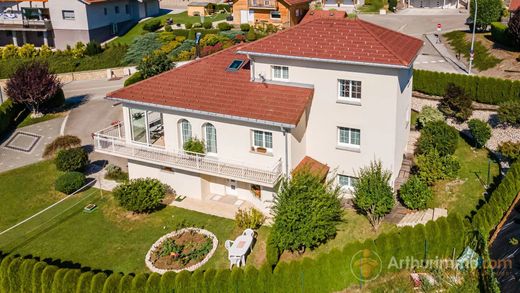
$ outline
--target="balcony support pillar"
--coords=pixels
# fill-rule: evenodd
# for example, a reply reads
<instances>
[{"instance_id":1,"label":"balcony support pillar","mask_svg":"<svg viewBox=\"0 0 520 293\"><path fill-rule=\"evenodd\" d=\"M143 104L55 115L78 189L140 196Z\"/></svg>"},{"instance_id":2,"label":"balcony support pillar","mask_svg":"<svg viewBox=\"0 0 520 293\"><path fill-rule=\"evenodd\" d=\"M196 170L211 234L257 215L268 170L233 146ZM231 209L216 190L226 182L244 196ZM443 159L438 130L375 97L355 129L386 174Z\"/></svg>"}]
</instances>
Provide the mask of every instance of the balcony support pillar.
<instances>
[{"instance_id":1,"label":"balcony support pillar","mask_svg":"<svg viewBox=\"0 0 520 293\"><path fill-rule=\"evenodd\" d=\"M48 46L49 45L48 38L48 31L44 31L43 34L43 41L45 46Z\"/></svg>"},{"instance_id":2,"label":"balcony support pillar","mask_svg":"<svg viewBox=\"0 0 520 293\"><path fill-rule=\"evenodd\" d=\"M23 43L22 45L27 43L27 36L26 31L22 31L22 37Z\"/></svg>"},{"instance_id":3,"label":"balcony support pillar","mask_svg":"<svg viewBox=\"0 0 520 293\"><path fill-rule=\"evenodd\" d=\"M18 46L19 46L17 35L17 31L12 31L12 35L13 45Z\"/></svg>"}]
</instances>

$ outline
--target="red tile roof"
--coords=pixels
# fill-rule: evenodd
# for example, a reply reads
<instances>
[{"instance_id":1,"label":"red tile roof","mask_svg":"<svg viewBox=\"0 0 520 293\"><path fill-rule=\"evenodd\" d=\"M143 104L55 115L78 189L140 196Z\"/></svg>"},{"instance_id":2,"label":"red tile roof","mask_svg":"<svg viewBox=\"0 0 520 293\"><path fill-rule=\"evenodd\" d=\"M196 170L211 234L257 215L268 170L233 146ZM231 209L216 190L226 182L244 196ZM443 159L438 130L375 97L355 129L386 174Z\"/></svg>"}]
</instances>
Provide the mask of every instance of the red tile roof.
<instances>
[{"instance_id":1,"label":"red tile roof","mask_svg":"<svg viewBox=\"0 0 520 293\"><path fill-rule=\"evenodd\" d=\"M511 0L509 7L509 11L513 12L519 10L520 8L520 0Z\"/></svg>"},{"instance_id":2,"label":"red tile roof","mask_svg":"<svg viewBox=\"0 0 520 293\"><path fill-rule=\"evenodd\" d=\"M290 6L306 3L310 3L312 1L310 0L281 0L286 3Z\"/></svg>"},{"instance_id":3,"label":"red tile roof","mask_svg":"<svg viewBox=\"0 0 520 293\"><path fill-rule=\"evenodd\" d=\"M329 171L330 167L308 156L305 156L300 162L294 169L292 172L293 175L304 170L307 170L315 175L319 177L323 180L327 175Z\"/></svg>"},{"instance_id":4,"label":"red tile roof","mask_svg":"<svg viewBox=\"0 0 520 293\"><path fill-rule=\"evenodd\" d=\"M345 11L340 11L332 10L328 11L324 10L310 10L310 12L309 10L303 19L302 19L301 23L305 23L319 18L329 18L342 19L346 18L347 14Z\"/></svg>"},{"instance_id":5,"label":"red tile roof","mask_svg":"<svg viewBox=\"0 0 520 293\"><path fill-rule=\"evenodd\" d=\"M339 19L319 18L314 20L303 23L249 44L240 49L240 53L248 53L252 55L272 55L305 58L313 58L321 60L332 60L349 63L367 63L389 65L403 67L410 66L424 43L420 40L370 23L359 19Z\"/></svg>"},{"instance_id":6,"label":"red tile roof","mask_svg":"<svg viewBox=\"0 0 520 293\"><path fill-rule=\"evenodd\" d=\"M310 88L277 85L250 81L249 61L246 55L236 54L237 45L222 51L130 86L108 94L108 97L122 100L173 107L180 110L209 112L223 115L277 123L281 124L296 125L312 99L314 90ZM245 60L245 64L241 69L235 72L225 71L234 59Z\"/></svg>"}]
</instances>

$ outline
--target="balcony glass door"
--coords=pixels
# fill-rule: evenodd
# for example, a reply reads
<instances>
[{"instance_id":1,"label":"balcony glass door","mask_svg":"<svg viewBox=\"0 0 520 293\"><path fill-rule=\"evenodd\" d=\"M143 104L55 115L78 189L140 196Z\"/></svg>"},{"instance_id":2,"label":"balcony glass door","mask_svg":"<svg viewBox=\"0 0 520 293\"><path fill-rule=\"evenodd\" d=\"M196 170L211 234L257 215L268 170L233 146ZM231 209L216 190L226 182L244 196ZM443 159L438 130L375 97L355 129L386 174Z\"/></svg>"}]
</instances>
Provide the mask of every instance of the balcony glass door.
<instances>
[{"instance_id":1,"label":"balcony glass door","mask_svg":"<svg viewBox=\"0 0 520 293\"><path fill-rule=\"evenodd\" d=\"M130 109L131 138L134 142L151 145L158 146L164 146L164 133L163 120L162 113L158 112L148 111L137 109Z\"/></svg>"}]
</instances>

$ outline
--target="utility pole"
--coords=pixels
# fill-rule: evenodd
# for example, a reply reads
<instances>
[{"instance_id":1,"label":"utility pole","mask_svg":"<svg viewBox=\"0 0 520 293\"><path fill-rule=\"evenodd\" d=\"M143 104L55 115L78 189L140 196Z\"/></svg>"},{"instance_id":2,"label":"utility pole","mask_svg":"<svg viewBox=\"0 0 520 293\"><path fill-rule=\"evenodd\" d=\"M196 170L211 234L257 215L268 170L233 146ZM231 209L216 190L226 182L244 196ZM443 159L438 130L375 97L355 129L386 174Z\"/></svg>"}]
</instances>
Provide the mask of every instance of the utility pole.
<instances>
[{"instance_id":1,"label":"utility pole","mask_svg":"<svg viewBox=\"0 0 520 293\"><path fill-rule=\"evenodd\" d=\"M477 1L479 0L475 0L474 18L473 22L472 35L471 47L470 52L470 58L469 62L468 75L471 75L472 63L473 63L474 55L474 49L475 37L477 22L477 18L478 6Z\"/></svg>"}]
</instances>

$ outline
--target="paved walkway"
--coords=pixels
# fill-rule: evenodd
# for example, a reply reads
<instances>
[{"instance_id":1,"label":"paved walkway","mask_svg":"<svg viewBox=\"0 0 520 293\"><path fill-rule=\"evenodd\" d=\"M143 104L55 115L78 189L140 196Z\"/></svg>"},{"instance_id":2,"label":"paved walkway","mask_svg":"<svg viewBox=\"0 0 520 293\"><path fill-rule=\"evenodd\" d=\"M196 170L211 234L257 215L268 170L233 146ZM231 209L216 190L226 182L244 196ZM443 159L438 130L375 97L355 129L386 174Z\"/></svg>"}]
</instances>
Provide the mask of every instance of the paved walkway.
<instances>
[{"instance_id":1,"label":"paved walkway","mask_svg":"<svg viewBox=\"0 0 520 293\"><path fill-rule=\"evenodd\" d=\"M458 72L456 73L466 74L467 72L466 65L460 61L454 56L451 53L446 47L444 43L439 42L437 38L434 34L428 34L427 33L426 38L428 41L445 60L453 66L453 68Z\"/></svg>"},{"instance_id":2,"label":"paved walkway","mask_svg":"<svg viewBox=\"0 0 520 293\"><path fill-rule=\"evenodd\" d=\"M240 209L246 209L251 208L254 206L246 201L240 200L236 197L230 196L213 195L210 199L202 200L195 199L186 197L179 201L175 200L170 205L203 213L221 217L230 219L234 219L236 212Z\"/></svg>"},{"instance_id":3,"label":"paved walkway","mask_svg":"<svg viewBox=\"0 0 520 293\"><path fill-rule=\"evenodd\" d=\"M46 144L50 143L53 140L60 135L60 129L64 118L58 118L35 124L25 127L17 129L4 141L0 144L0 172L4 172L13 169L38 162L42 160L42 154Z\"/></svg>"}]
</instances>

